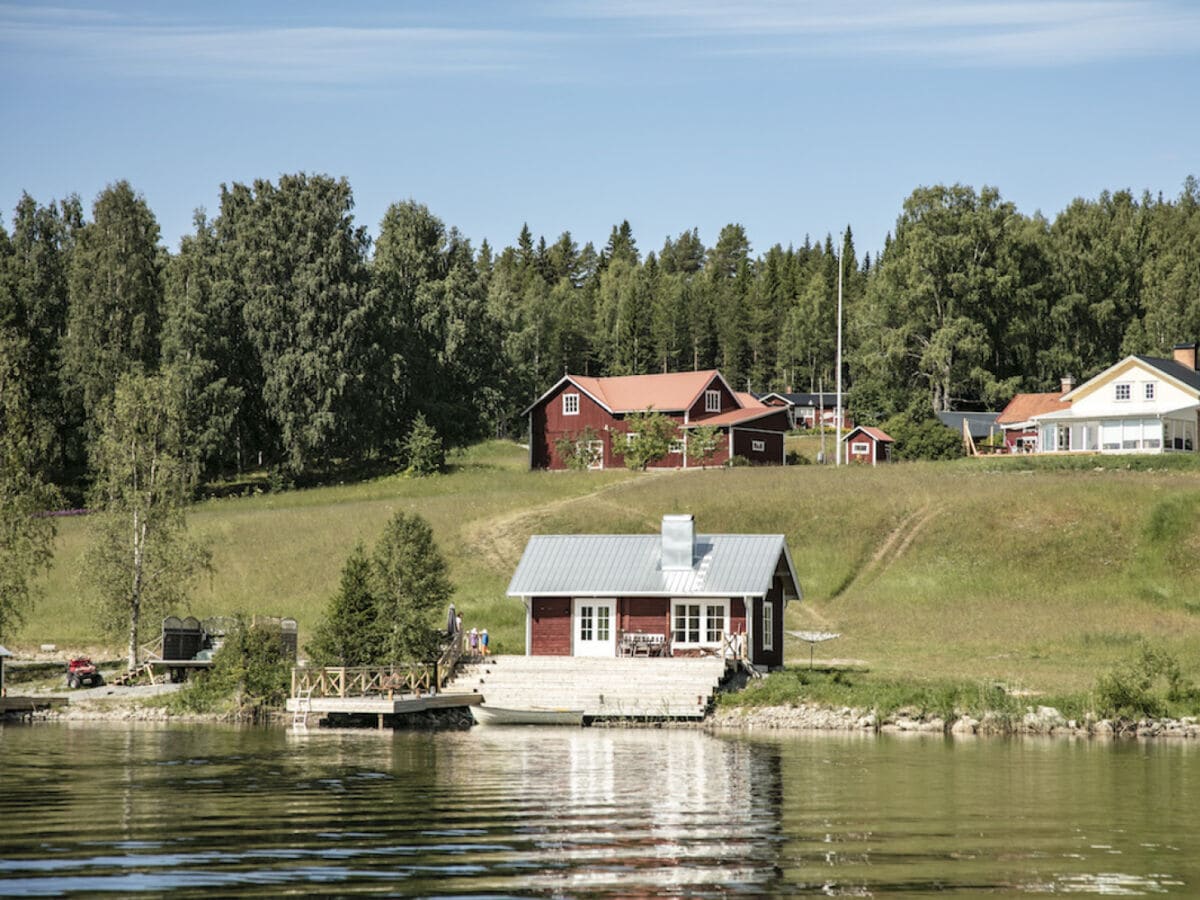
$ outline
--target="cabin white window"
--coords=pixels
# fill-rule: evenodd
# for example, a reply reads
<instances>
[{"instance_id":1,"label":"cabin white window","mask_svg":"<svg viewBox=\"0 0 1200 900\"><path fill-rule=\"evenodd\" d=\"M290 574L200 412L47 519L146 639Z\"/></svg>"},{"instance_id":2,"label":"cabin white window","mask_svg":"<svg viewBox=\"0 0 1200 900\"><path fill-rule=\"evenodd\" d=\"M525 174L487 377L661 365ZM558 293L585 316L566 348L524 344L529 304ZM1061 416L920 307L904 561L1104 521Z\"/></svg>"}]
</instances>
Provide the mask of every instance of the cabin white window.
<instances>
[{"instance_id":1,"label":"cabin white window","mask_svg":"<svg viewBox=\"0 0 1200 900\"><path fill-rule=\"evenodd\" d=\"M1153 401L1155 398L1155 382L1148 382L1144 384L1144 399L1147 401Z\"/></svg>"},{"instance_id":2,"label":"cabin white window","mask_svg":"<svg viewBox=\"0 0 1200 900\"><path fill-rule=\"evenodd\" d=\"M761 440L752 440L751 443L752 452L765 452L765 441Z\"/></svg>"},{"instance_id":3,"label":"cabin white window","mask_svg":"<svg viewBox=\"0 0 1200 900\"><path fill-rule=\"evenodd\" d=\"M852 455L869 455L870 451L870 446L868 442L853 442L850 447Z\"/></svg>"},{"instance_id":4,"label":"cabin white window","mask_svg":"<svg viewBox=\"0 0 1200 900\"><path fill-rule=\"evenodd\" d=\"M718 390L705 390L705 411L711 413L719 413L721 410L721 392Z\"/></svg>"},{"instance_id":5,"label":"cabin white window","mask_svg":"<svg viewBox=\"0 0 1200 900\"><path fill-rule=\"evenodd\" d=\"M728 601L707 600L702 602L689 602L677 601L673 603L672 610L673 636L672 641L675 646L690 647L719 646L724 634L728 632Z\"/></svg>"},{"instance_id":6,"label":"cabin white window","mask_svg":"<svg viewBox=\"0 0 1200 900\"><path fill-rule=\"evenodd\" d=\"M625 438L626 446L631 446L637 439L639 433L635 432L626 432Z\"/></svg>"},{"instance_id":7,"label":"cabin white window","mask_svg":"<svg viewBox=\"0 0 1200 900\"><path fill-rule=\"evenodd\" d=\"M578 415L580 411L580 395L577 393L565 393L562 397L562 409L563 415Z\"/></svg>"},{"instance_id":8,"label":"cabin white window","mask_svg":"<svg viewBox=\"0 0 1200 900\"><path fill-rule=\"evenodd\" d=\"M684 443L682 439L676 439L671 442L668 452L672 454L680 454L684 453Z\"/></svg>"},{"instance_id":9,"label":"cabin white window","mask_svg":"<svg viewBox=\"0 0 1200 900\"><path fill-rule=\"evenodd\" d=\"M769 651L773 650L774 620L774 605L772 601L764 599L762 605L762 647L764 651Z\"/></svg>"},{"instance_id":10,"label":"cabin white window","mask_svg":"<svg viewBox=\"0 0 1200 900\"><path fill-rule=\"evenodd\" d=\"M1132 383L1117 383L1114 387L1114 399L1117 401L1127 401L1131 399L1132 393Z\"/></svg>"}]
</instances>

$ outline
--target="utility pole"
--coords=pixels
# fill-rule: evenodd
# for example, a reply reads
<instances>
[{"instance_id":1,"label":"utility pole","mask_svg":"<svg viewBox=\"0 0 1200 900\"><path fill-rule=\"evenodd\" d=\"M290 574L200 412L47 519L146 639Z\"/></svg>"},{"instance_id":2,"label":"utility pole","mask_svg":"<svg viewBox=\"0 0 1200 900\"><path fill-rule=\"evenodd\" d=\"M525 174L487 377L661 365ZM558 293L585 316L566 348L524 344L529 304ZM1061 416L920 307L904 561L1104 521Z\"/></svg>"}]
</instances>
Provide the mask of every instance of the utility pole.
<instances>
[{"instance_id":1,"label":"utility pole","mask_svg":"<svg viewBox=\"0 0 1200 900\"><path fill-rule=\"evenodd\" d=\"M843 307L843 273L844 265L845 231L839 252L838 294L837 309L836 392L836 405L835 409L836 425L835 465L840 467L842 456L843 390L842 379L842 329Z\"/></svg>"}]
</instances>

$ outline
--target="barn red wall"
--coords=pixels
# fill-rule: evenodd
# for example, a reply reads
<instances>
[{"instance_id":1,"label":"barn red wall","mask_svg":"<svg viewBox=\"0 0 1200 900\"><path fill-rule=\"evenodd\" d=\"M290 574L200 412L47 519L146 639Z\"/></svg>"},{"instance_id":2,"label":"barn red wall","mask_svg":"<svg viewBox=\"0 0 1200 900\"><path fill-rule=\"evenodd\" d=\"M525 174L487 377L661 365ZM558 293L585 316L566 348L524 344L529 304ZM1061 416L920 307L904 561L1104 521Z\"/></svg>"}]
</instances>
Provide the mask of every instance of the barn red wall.
<instances>
[{"instance_id":1,"label":"barn red wall","mask_svg":"<svg viewBox=\"0 0 1200 900\"><path fill-rule=\"evenodd\" d=\"M734 454L745 458L754 463L765 464L782 464L783 458L784 434L779 432L751 431L734 427ZM764 448L761 452L753 450L753 441L763 440ZM755 421L750 427L757 428L769 419Z\"/></svg>"},{"instance_id":2,"label":"barn red wall","mask_svg":"<svg viewBox=\"0 0 1200 900\"><path fill-rule=\"evenodd\" d=\"M730 610L729 614L730 622L730 631L735 634L740 633L744 634L746 631L746 616L745 603L742 598L732 598L730 602Z\"/></svg>"},{"instance_id":3,"label":"barn red wall","mask_svg":"<svg viewBox=\"0 0 1200 900\"><path fill-rule=\"evenodd\" d=\"M571 655L571 601L567 598L534 598L532 602L531 655Z\"/></svg>"},{"instance_id":4,"label":"barn red wall","mask_svg":"<svg viewBox=\"0 0 1200 900\"><path fill-rule=\"evenodd\" d=\"M610 467L609 456L610 443L606 427L611 427L616 421L607 411L576 386L568 382L561 386L531 411L532 468L561 469L565 467L555 450L555 442L564 437L576 437L589 426L605 445L605 468ZM562 397L563 393L578 393L580 397L580 411L578 415L564 415L562 411Z\"/></svg>"},{"instance_id":5,"label":"barn red wall","mask_svg":"<svg viewBox=\"0 0 1200 900\"><path fill-rule=\"evenodd\" d=\"M711 390L719 390L721 394L721 412L727 412L738 408L738 402L731 392L726 388L722 380L714 376L713 380L701 392L696 402L688 411L688 422L696 422L718 413L706 412L704 391Z\"/></svg>"}]
</instances>

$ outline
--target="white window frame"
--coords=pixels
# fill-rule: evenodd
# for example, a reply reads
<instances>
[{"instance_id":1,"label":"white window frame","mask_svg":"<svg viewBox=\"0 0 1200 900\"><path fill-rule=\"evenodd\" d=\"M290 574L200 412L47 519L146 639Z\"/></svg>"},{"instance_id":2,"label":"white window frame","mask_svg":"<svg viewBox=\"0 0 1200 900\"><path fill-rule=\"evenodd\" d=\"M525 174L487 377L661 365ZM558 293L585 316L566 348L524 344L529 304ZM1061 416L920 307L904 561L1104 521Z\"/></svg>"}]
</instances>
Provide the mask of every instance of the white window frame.
<instances>
[{"instance_id":1,"label":"white window frame","mask_svg":"<svg viewBox=\"0 0 1200 900\"><path fill-rule=\"evenodd\" d=\"M730 609L730 601L726 598L694 598L690 599L676 598L671 601L671 622L672 646L678 648L718 648L721 642L719 637L715 641L707 639L715 624L716 631L723 635L729 633ZM699 639L695 641L687 640L689 627L682 630L683 638L680 638L681 630L677 628L680 607L698 607L696 635ZM710 620L710 610L719 607L721 611L719 620ZM686 617L691 618L690 613L685 613Z\"/></svg>"},{"instance_id":2,"label":"white window frame","mask_svg":"<svg viewBox=\"0 0 1200 900\"><path fill-rule=\"evenodd\" d=\"M1069 425L1055 425L1055 448L1056 452L1069 452L1071 449L1071 430Z\"/></svg>"},{"instance_id":3,"label":"white window frame","mask_svg":"<svg viewBox=\"0 0 1200 900\"><path fill-rule=\"evenodd\" d=\"M632 445L637 439L639 434L638 432L625 432L625 443L627 447Z\"/></svg>"},{"instance_id":4,"label":"white window frame","mask_svg":"<svg viewBox=\"0 0 1200 900\"><path fill-rule=\"evenodd\" d=\"M564 393L562 396L562 414L565 416L576 415L580 414L580 393Z\"/></svg>"},{"instance_id":5,"label":"white window frame","mask_svg":"<svg viewBox=\"0 0 1200 900\"><path fill-rule=\"evenodd\" d=\"M773 651L774 647L773 630L774 632L774 603L768 598L764 597L762 601L762 621L763 625L762 648L765 651Z\"/></svg>"},{"instance_id":6,"label":"white window frame","mask_svg":"<svg viewBox=\"0 0 1200 900\"><path fill-rule=\"evenodd\" d=\"M1114 384L1114 400L1118 402L1125 402L1131 400L1132 396L1132 382L1122 382Z\"/></svg>"},{"instance_id":7,"label":"white window frame","mask_svg":"<svg viewBox=\"0 0 1200 900\"><path fill-rule=\"evenodd\" d=\"M751 448L752 452L765 452L765 440L751 440Z\"/></svg>"},{"instance_id":8,"label":"white window frame","mask_svg":"<svg viewBox=\"0 0 1200 900\"><path fill-rule=\"evenodd\" d=\"M708 413L719 413L721 410L721 392L718 390L705 390L705 411Z\"/></svg>"},{"instance_id":9,"label":"white window frame","mask_svg":"<svg viewBox=\"0 0 1200 900\"><path fill-rule=\"evenodd\" d=\"M668 452L670 454L683 454L685 450L684 442L682 438L672 440Z\"/></svg>"},{"instance_id":10,"label":"white window frame","mask_svg":"<svg viewBox=\"0 0 1200 900\"><path fill-rule=\"evenodd\" d=\"M1152 382L1146 382L1143 387L1143 399L1147 401L1151 401L1155 400L1156 388L1156 382L1150 381Z\"/></svg>"},{"instance_id":11,"label":"white window frame","mask_svg":"<svg viewBox=\"0 0 1200 900\"><path fill-rule=\"evenodd\" d=\"M870 455L870 442L853 442L850 447L852 455Z\"/></svg>"}]
</instances>

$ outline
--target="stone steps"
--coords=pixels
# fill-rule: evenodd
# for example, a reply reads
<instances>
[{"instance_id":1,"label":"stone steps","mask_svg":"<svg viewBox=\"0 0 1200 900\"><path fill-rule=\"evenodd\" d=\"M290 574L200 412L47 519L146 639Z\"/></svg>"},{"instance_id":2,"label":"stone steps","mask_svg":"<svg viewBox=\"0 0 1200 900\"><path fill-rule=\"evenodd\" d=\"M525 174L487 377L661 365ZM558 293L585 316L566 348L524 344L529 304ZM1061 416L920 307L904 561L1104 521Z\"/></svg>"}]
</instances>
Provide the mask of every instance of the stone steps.
<instances>
[{"instance_id":1,"label":"stone steps","mask_svg":"<svg viewBox=\"0 0 1200 900\"><path fill-rule=\"evenodd\" d=\"M515 709L546 708L579 709L589 718L701 718L707 713L714 693L725 673L725 661L718 659L652 658L591 658L504 656L460 665L456 678L444 690L450 693L480 693L486 706Z\"/></svg>"}]
</instances>

